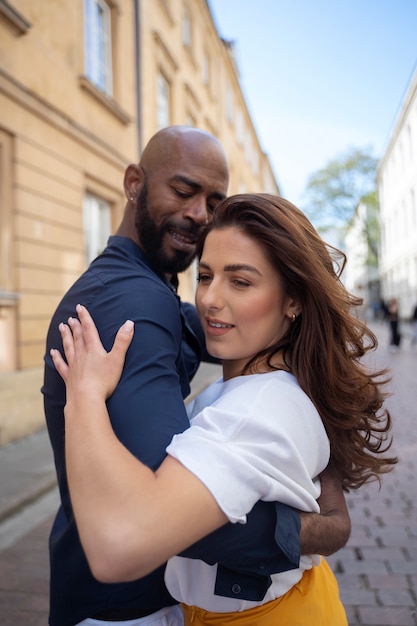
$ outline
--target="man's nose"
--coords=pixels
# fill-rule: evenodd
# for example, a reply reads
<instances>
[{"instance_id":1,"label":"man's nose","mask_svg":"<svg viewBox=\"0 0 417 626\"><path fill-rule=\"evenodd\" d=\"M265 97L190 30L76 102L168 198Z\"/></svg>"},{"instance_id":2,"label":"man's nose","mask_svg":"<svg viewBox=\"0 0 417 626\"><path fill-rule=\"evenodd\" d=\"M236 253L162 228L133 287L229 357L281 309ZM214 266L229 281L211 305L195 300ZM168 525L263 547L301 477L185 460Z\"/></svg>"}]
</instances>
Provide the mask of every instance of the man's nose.
<instances>
[{"instance_id":1,"label":"man's nose","mask_svg":"<svg viewBox=\"0 0 417 626\"><path fill-rule=\"evenodd\" d=\"M184 216L189 218L193 220L197 224L206 224L208 221L208 215L207 204L205 198L201 197L194 197L190 203L184 213Z\"/></svg>"}]
</instances>

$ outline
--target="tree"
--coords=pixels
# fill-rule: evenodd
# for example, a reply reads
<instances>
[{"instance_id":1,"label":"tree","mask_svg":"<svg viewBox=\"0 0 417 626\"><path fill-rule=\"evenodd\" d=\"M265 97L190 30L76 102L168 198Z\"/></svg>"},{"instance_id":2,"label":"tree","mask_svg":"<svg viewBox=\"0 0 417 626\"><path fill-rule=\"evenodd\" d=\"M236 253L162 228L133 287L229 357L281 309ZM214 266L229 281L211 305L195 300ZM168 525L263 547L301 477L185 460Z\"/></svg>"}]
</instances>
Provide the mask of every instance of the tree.
<instances>
[{"instance_id":1,"label":"tree","mask_svg":"<svg viewBox=\"0 0 417 626\"><path fill-rule=\"evenodd\" d=\"M332 160L322 169L312 174L309 179L304 193L309 203L303 207L310 219L320 231L327 230L336 226L341 227L346 227L352 218L360 201L366 198L376 198L376 172L377 160L366 150L351 147L346 153Z\"/></svg>"},{"instance_id":2,"label":"tree","mask_svg":"<svg viewBox=\"0 0 417 626\"><path fill-rule=\"evenodd\" d=\"M363 235L367 242L368 252L367 265L370 267L377 267L379 258L379 240L380 236L379 217L379 206L376 189L374 191L362 198L362 202L366 205L367 209L366 221L363 224Z\"/></svg>"}]
</instances>

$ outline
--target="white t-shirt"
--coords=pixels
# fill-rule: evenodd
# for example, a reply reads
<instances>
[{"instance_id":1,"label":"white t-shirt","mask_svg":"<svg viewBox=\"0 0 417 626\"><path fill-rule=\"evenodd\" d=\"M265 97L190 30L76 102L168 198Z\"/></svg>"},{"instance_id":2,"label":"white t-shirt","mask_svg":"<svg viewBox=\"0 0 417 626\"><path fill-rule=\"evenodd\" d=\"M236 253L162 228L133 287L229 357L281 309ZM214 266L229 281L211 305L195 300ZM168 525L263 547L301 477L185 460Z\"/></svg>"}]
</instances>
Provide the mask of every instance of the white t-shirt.
<instances>
[{"instance_id":1,"label":"white t-shirt","mask_svg":"<svg viewBox=\"0 0 417 626\"><path fill-rule=\"evenodd\" d=\"M319 414L308 396L302 391L293 375L281 371L237 377L225 382L220 379L200 394L187 408L192 425L188 430L174 437L167 451L198 477L208 488L231 523L245 523L247 514L258 500L282 502L302 511L320 511L316 501L320 494L320 483L316 476L329 464L330 447L326 432ZM301 577L303 572L321 561L318 555L300 557L300 568L272 576L272 583L261 603L213 595L217 568L198 560L176 557L169 560L166 570L165 579L167 587L173 597L189 605L195 605L209 611L220 612L240 611L265 603L286 593Z\"/></svg>"}]
</instances>

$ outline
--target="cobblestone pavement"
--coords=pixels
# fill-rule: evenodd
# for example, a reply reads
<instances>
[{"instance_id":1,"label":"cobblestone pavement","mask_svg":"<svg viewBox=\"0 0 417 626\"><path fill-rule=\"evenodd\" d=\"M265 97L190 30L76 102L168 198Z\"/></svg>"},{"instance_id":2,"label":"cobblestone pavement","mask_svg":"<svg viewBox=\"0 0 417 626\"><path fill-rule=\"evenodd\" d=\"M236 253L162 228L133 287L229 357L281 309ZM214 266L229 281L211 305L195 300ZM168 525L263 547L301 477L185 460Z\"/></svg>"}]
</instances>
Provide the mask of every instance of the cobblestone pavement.
<instances>
[{"instance_id":1,"label":"cobblestone pavement","mask_svg":"<svg viewBox=\"0 0 417 626\"><path fill-rule=\"evenodd\" d=\"M409 337L405 336L404 343L398 352L393 353L389 350L386 329L382 326L376 328L380 345L372 362L378 366L387 366L391 368L392 378L390 385L391 396L387 403L392 413L394 425L394 452L399 458L399 463L391 473L383 477L381 490L377 484L366 485L347 496L352 523L352 533L347 546L328 559L337 575L342 600L346 608L350 626L417 626L417 390L417 348L410 345Z\"/></svg>"},{"instance_id":2,"label":"cobblestone pavement","mask_svg":"<svg viewBox=\"0 0 417 626\"><path fill-rule=\"evenodd\" d=\"M393 354L388 350L386 329L382 326L376 328L380 341L380 346L373 360L379 366L389 365L394 376L389 388L393 394L388 402L394 418L395 451L400 460L393 472L384 477L381 489L374 485L364 486L359 491L348 494L347 499L352 520L352 532L348 545L328 559L338 578L342 600L346 608L350 626L417 626L417 428L417 348L411 347L407 336L399 352ZM47 540L57 495L49 494L38 505L36 512L31 504L22 515L27 518L32 516L34 521L28 532L18 531L19 515L3 522L14 528L17 538L2 543L0 534L0 625L5 626L46 626L48 610L48 563ZM40 514L43 505L44 519L39 522Z\"/></svg>"}]
</instances>

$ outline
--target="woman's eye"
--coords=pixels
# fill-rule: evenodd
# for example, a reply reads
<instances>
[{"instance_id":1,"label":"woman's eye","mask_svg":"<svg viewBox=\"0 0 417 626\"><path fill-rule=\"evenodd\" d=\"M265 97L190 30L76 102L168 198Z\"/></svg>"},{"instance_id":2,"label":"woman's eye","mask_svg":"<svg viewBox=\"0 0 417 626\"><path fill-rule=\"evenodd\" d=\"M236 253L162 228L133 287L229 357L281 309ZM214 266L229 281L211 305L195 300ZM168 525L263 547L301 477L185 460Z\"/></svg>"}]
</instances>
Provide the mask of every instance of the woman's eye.
<instances>
[{"instance_id":1,"label":"woman's eye","mask_svg":"<svg viewBox=\"0 0 417 626\"><path fill-rule=\"evenodd\" d=\"M200 283L207 283L211 278L211 276L207 274L203 274L199 273L197 277L197 281Z\"/></svg>"},{"instance_id":2,"label":"woman's eye","mask_svg":"<svg viewBox=\"0 0 417 626\"><path fill-rule=\"evenodd\" d=\"M250 285L247 281L240 279L235 279L232 281L236 286L241 287L249 287Z\"/></svg>"}]
</instances>

